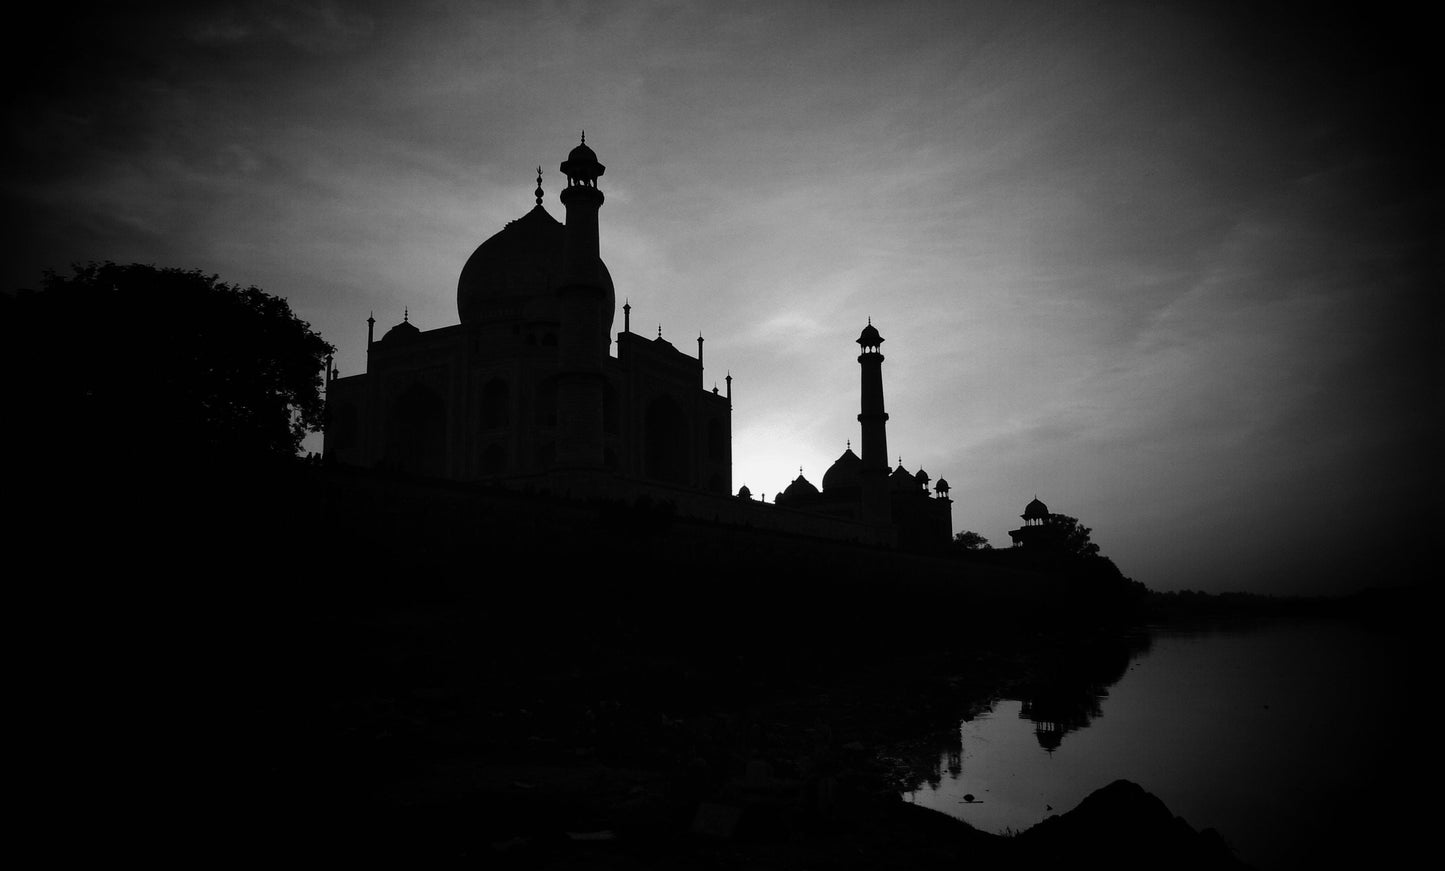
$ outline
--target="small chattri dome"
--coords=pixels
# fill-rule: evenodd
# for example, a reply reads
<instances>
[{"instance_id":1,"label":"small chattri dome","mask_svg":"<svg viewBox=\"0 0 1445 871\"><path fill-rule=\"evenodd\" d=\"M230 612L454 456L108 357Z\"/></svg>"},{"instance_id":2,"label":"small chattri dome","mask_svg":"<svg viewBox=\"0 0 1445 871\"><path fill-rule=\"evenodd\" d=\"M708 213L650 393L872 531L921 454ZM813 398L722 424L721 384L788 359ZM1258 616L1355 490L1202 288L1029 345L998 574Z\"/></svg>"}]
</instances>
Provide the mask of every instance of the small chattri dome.
<instances>
[{"instance_id":1,"label":"small chattri dome","mask_svg":"<svg viewBox=\"0 0 1445 871\"><path fill-rule=\"evenodd\" d=\"M409 318L390 328L382 338L382 342L393 341L403 341L412 339L420 334L420 330L409 322Z\"/></svg>"},{"instance_id":2,"label":"small chattri dome","mask_svg":"<svg viewBox=\"0 0 1445 871\"><path fill-rule=\"evenodd\" d=\"M819 490L801 474L778 496L777 502L788 503L810 500L819 496Z\"/></svg>"},{"instance_id":3,"label":"small chattri dome","mask_svg":"<svg viewBox=\"0 0 1445 871\"><path fill-rule=\"evenodd\" d=\"M931 480L931 478L921 467L916 474L915 478L926 490L928 484Z\"/></svg>"},{"instance_id":4,"label":"small chattri dome","mask_svg":"<svg viewBox=\"0 0 1445 871\"><path fill-rule=\"evenodd\" d=\"M860 475L862 467L861 459L849 447L829 468L822 478L822 487L824 492L860 487L861 483Z\"/></svg>"},{"instance_id":5,"label":"small chattri dome","mask_svg":"<svg viewBox=\"0 0 1445 871\"><path fill-rule=\"evenodd\" d=\"M894 489L901 490L911 490L916 489L917 483L914 475L905 469L900 462L890 475L889 480Z\"/></svg>"},{"instance_id":6,"label":"small chattri dome","mask_svg":"<svg viewBox=\"0 0 1445 871\"><path fill-rule=\"evenodd\" d=\"M940 477L935 483L934 490L941 494L945 494L949 492L950 486L945 478Z\"/></svg>"},{"instance_id":7,"label":"small chattri dome","mask_svg":"<svg viewBox=\"0 0 1445 871\"><path fill-rule=\"evenodd\" d=\"M751 499L751 490L744 484L739 488L737 495L738 498L747 499Z\"/></svg>"},{"instance_id":8,"label":"small chattri dome","mask_svg":"<svg viewBox=\"0 0 1445 871\"><path fill-rule=\"evenodd\" d=\"M1020 516L1025 520L1040 519L1047 519L1049 515L1048 507L1036 497L1026 506L1024 513Z\"/></svg>"}]
</instances>

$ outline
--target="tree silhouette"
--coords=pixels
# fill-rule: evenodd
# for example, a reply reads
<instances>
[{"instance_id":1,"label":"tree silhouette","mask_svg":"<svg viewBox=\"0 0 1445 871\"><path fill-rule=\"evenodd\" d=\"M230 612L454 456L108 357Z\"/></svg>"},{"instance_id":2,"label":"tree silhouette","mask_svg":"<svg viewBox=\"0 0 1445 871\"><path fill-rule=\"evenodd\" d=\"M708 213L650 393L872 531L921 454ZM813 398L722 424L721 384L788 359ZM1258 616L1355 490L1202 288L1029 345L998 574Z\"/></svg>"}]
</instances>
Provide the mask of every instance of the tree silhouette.
<instances>
[{"instance_id":1,"label":"tree silhouette","mask_svg":"<svg viewBox=\"0 0 1445 871\"><path fill-rule=\"evenodd\" d=\"M992 550L991 546L984 535L971 531L965 530L954 534L954 546L958 549L969 551L984 550Z\"/></svg>"},{"instance_id":2,"label":"tree silhouette","mask_svg":"<svg viewBox=\"0 0 1445 871\"><path fill-rule=\"evenodd\" d=\"M1099 546L1090 540L1091 529L1082 525L1076 518L1061 514L1050 514L1045 524L1048 531L1046 536L1049 548L1058 552L1074 556L1099 556Z\"/></svg>"},{"instance_id":3,"label":"tree silhouette","mask_svg":"<svg viewBox=\"0 0 1445 871\"><path fill-rule=\"evenodd\" d=\"M70 277L46 271L41 290L0 296L6 377L12 410L21 412L22 444L64 454L70 461L105 458L113 464L180 455L202 456L214 459L296 455L305 432L319 428L323 418L322 369L333 348L293 313L286 301L257 289L227 284L200 271L108 262L75 267Z\"/></svg>"}]
</instances>

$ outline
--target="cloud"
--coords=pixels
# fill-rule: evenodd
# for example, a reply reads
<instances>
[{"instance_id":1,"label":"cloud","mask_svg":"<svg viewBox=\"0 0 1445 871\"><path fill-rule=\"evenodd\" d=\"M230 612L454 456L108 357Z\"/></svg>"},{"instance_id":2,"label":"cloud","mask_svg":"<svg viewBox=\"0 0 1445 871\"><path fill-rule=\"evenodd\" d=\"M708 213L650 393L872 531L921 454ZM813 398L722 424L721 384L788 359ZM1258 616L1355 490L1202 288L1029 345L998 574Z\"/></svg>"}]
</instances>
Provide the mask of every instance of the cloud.
<instances>
[{"instance_id":1,"label":"cloud","mask_svg":"<svg viewBox=\"0 0 1445 871\"><path fill-rule=\"evenodd\" d=\"M190 39L201 45L234 46L258 41L277 40L309 54L332 54L354 50L367 42L375 29L374 18L352 4L331 0L302 0L298 2L267 2L263 0L220 9L202 9L185 23L185 30Z\"/></svg>"}]
</instances>

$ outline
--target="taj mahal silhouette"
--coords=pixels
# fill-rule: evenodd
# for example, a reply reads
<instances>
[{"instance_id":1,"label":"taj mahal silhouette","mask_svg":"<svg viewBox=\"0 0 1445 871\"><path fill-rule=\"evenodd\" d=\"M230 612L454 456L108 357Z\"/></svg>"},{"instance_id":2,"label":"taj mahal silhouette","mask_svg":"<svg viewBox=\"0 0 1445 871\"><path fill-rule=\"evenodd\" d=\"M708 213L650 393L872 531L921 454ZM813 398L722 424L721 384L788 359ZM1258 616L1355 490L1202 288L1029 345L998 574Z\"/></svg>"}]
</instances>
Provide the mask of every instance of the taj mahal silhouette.
<instances>
[{"instance_id":1,"label":"taj mahal silhouette","mask_svg":"<svg viewBox=\"0 0 1445 871\"><path fill-rule=\"evenodd\" d=\"M732 375L727 375L725 392L703 384L703 337L699 334L695 358L658 335L650 339L631 330L631 304L624 303L621 329L613 337L617 294L599 250L599 212L606 198L598 184L606 169L584 137L561 164L565 225L545 210L540 166L533 208L478 245L462 268L457 285L458 324L423 330L404 317L377 339L374 316L368 317L366 372L345 377L329 369L323 457L333 465L376 469L420 479L545 491L562 497L667 503L677 514L766 529L922 551L946 548L953 534L948 481L933 483L926 471L889 467L880 332L870 321L860 333L860 453L848 447L823 475L821 490L801 474L770 502L732 484Z\"/></svg>"}]
</instances>

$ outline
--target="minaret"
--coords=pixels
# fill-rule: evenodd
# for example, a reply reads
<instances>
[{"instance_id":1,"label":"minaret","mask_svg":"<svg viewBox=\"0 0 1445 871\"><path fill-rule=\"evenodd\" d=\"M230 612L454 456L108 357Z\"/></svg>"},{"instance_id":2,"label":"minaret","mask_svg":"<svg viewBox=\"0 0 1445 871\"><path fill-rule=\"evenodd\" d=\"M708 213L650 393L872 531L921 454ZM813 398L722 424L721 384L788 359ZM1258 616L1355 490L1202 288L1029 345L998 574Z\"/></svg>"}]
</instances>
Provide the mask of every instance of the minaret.
<instances>
[{"instance_id":1,"label":"minaret","mask_svg":"<svg viewBox=\"0 0 1445 871\"><path fill-rule=\"evenodd\" d=\"M861 369L861 396L859 420L861 427L861 465L860 472L863 494L863 511L866 522L884 524L891 521L891 502L888 485L889 475L886 423L888 416L884 409L881 365L885 358L881 353L881 344L884 340L870 320L856 341L862 349L858 359Z\"/></svg>"},{"instance_id":2,"label":"minaret","mask_svg":"<svg viewBox=\"0 0 1445 871\"><path fill-rule=\"evenodd\" d=\"M568 181L559 197L566 210L565 240L562 277L557 293L561 309L557 425L557 466L570 469L601 469L604 464L604 364L609 338L601 324L601 310L606 303L606 273L599 257L598 212L605 198L595 184L605 169L585 142L585 132L582 141L559 167Z\"/></svg>"},{"instance_id":3,"label":"minaret","mask_svg":"<svg viewBox=\"0 0 1445 871\"><path fill-rule=\"evenodd\" d=\"M368 328L367 331L367 343L366 348L367 354L366 358L367 364L367 370L369 373L369 366L370 354L374 341L374 328L375 324L374 311L369 314L367 321Z\"/></svg>"}]
</instances>

